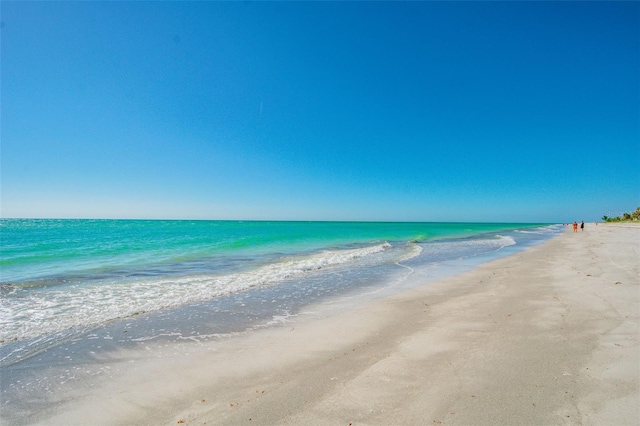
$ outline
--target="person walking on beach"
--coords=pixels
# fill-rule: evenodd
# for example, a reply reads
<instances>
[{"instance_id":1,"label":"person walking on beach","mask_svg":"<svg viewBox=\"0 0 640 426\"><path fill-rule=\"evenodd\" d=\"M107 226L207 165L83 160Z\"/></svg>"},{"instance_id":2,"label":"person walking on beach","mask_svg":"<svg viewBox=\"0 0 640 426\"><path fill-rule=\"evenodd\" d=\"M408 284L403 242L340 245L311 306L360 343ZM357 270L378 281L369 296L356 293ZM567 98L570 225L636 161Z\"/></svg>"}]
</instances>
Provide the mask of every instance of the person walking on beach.
<instances>
[{"instance_id":1,"label":"person walking on beach","mask_svg":"<svg viewBox=\"0 0 640 426\"><path fill-rule=\"evenodd\" d=\"M584 221L581 221L580 227L582 232L584 231Z\"/></svg>"},{"instance_id":2,"label":"person walking on beach","mask_svg":"<svg viewBox=\"0 0 640 426\"><path fill-rule=\"evenodd\" d=\"M578 228L577 222L574 221L573 226L573 232L577 232L577 228Z\"/></svg>"}]
</instances>

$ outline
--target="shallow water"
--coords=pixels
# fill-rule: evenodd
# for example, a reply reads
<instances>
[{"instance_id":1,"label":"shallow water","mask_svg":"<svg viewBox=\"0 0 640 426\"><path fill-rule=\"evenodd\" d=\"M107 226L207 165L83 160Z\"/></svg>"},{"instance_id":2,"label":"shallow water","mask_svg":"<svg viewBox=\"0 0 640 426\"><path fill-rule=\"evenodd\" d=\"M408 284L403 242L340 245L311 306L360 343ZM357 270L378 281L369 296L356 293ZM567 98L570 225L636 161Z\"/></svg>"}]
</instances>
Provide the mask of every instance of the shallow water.
<instances>
[{"instance_id":1,"label":"shallow water","mask_svg":"<svg viewBox=\"0 0 640 426\"><path fill-rule=\"evenodd\" d=\"M2 234L3 252L2 285L0 367L3 416L13 422L32 411L53 404L68 393L109 376L109 357L124 350L142 351L157 357L159 347L180 347L223 339L267 327L282 326L298 315L327 314L310 312L308 306L322 305L339 310L472 268L479 264L543 242L562 231L561 225L452 224L248 223L223 223L224 248L205 249L205 239L215 240L213 229L220 226L218 222L189 225L181 221L143 221L135 224L112 221L97 224L101 231L90 233L96 221L77 223L25 223L44 240L39 246L33 233L25 232L28 249L21 249L16 225L3 222ZM55 241L66 238L60 228L76 227L67 240L77 248L64 247L59 241L47 242L44 228L50 227ZM204 229L211 233L206 238L198 234ZM122 229L139 227L130 235ZM9 239L5 229L14 226ZM91 256L82 251L91 245ZM228 228L234 228L235 236L231 237Z\"/></svg>"}]
</instances>

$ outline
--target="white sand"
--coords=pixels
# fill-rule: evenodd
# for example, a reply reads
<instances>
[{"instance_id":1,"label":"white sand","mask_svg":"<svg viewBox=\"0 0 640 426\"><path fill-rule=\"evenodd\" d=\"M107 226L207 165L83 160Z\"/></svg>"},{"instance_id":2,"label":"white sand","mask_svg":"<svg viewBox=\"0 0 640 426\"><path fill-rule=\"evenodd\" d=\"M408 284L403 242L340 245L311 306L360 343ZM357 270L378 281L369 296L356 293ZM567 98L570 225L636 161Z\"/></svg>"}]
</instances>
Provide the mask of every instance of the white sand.
<instances>
[{"instance_id":1,"label":"white sand","mask_svg":"<svg viewBox=\"0 0 640 426\"><path fill-rule=\"evenodd\" d=\"M255 333L208 346L186 345L180 354L158 358L148 354L113 370L121 371L104 385L87 390L87 396L62 403L42 420L43 424L108 424L349 425L510 425L527 424L640 425L640 226L587 225L585 232L567 232L545 244L484 265L472 271L363 306L350 312Z\"/></svg>"}]
</instances>

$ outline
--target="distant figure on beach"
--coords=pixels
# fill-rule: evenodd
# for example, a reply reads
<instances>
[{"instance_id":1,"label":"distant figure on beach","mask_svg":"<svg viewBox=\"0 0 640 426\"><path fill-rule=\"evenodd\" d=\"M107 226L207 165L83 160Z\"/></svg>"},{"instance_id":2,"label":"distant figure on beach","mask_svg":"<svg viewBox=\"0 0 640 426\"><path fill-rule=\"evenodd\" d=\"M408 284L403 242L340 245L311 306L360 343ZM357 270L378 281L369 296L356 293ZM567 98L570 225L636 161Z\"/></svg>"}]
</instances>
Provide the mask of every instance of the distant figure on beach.
<instances>
[{"instance_id":1,"label":"distant figure on beach","mask_svg":"<svg viewBox=\"0 0 640 426\"><path fill-rule=\"evenodd\" d=\"M577 232L577 228L578 228L577 222L574 221L573 226L573 232Z\"/></svg>"},{"instance_id":2,"label":"distant figure on beach","mask_svg":"<svg viewBox=\"0 0 640 426\"><path fill-rule=\"evenodd\" d=\"M584 231L584 221L581 221L580 227L582 232Z\"/></svg>"}]
</instances>

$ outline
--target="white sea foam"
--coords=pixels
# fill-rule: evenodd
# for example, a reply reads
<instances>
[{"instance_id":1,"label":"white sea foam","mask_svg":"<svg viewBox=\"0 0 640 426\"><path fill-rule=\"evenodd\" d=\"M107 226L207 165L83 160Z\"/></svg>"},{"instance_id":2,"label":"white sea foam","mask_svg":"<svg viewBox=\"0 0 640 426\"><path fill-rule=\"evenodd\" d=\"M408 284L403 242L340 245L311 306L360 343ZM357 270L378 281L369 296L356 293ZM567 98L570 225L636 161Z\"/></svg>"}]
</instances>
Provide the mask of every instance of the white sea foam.
<instances>
[{"instance_id":1,"label":"white sea foam","mask_svg":"<svg viewBox=\"0 0 640 426\"><path fill-rule=\"evenodd\" d=\"M397 263L400 263L409 260L418 256L424 251L423 246L414 243L410 243L408 250L403 256L398 259Z\"/></svg>"},{"instance_id":2,"label":"white sea foam","mask_svg":"<svg viewBox=\"0 0 640 426\"><path fill-rule=\"evenodd\" d=\"M423 245L423 253L427 259L438 260L443 260L458 259L476 255L482 253L492 252L510 246L515 245L516 241L510 236L504 236L498 235L494 238L445 241L429 243Z\"/></svg>"},{"instance_id":3,"label":"white sea foam","mask_svg":"<svg viewBox=\"0 0 640 426\"><path fill-rule=\"evenodd\" d=\"M23 297L4 298L0 306L0 340L6 343L38 337L78 327L91 327L116 319L208 300L225 295L243 291L256 287L270 285L317 270L344 264L358 259L380 253L391 247L389 243L385 243L362 248L343 250L327 250L313 255L287 258L282 261L265 265L254 270L222 276L206 275L196 275L168 278L113 279L69 286L59 290L45 289L30 292Z\"/></svg>"},{"instance_id":4,"label":"white sea foam","mask_svg":"<svg viewBox=\"0 0 640 426\"><path fill-rule=\"evenodd\" d=\"M500 249L509 246L515 245L517 244L515 240L512 237L508 236L504 236L498 235L499 246L498 249Z\"/></svg>"},{"instance_id":5,"label":"white sea foam","mask_svg":"<svg viewBox=\"0 0 640 426\"><path fill-rule=\"evenodd\" d=\"M546 225L548 226L543 226L535 228L525 229L517 229L513 232L524 234L528 234L547 235L551 234L556 233L561 229L562 229L562 225Z\"/></svg>"}]
</instances>

